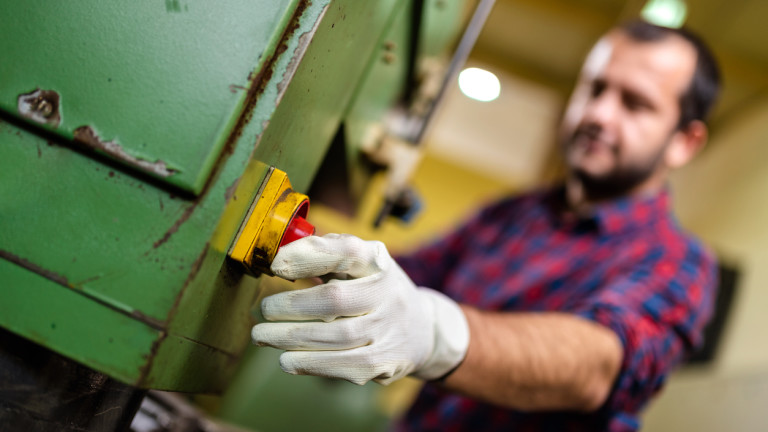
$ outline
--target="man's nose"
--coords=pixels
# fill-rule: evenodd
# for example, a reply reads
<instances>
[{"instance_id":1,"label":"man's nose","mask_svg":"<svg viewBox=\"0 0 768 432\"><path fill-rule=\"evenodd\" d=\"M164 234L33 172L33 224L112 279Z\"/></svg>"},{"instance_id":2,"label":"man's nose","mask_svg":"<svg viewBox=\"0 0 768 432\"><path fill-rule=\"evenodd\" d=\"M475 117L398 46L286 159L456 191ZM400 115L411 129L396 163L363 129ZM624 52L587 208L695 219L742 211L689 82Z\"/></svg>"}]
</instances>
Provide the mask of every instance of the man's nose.
<instances>
[{"instance_id":1,"label":"man's nose","mask_svg":"<svg viewBox=\"0 0 768 432\"><path fill-rule=\"evenodd\" d=\"M599 125L605 127L610 125L617 119L620 114L619 109L619 105L620 101L618 95L614 92L606 90L597 95L592 96L588 102L585 111L585 122L591 124Z\"/></svg>"}]
</instances>

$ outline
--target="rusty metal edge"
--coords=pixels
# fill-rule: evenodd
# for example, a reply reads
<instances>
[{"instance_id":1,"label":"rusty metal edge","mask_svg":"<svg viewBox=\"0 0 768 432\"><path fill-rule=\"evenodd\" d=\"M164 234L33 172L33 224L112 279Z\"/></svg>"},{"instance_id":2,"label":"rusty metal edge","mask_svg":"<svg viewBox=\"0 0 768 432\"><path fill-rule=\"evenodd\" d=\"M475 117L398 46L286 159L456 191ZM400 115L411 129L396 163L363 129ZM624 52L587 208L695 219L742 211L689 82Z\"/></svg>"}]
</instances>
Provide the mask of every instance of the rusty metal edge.
<instances>
[{"instance_id":1,"label":"rusty metal edge","mask_svg":"<svg viewBox=\"0 0 768 432\"><path fill-rule=\"evenodd\" d=\"M264 91L274 72L275 65L279 56L287 50L286 40L300 27L299 21L304 12L311 3L311 0L301 0L297 6L291 19L291 23L287 26L280 38L281 42L259 72L250 78L251 84L242 109L240 117L231 132L218 158L210 175L200 193L193 202L165 233L162 237L153 243L153 249L157 248L168 241L191 216L197 206L209 192L214 181L218 179L225 163L234 152L234 148L246 125L251 121L255 105L259 97ZM250 154L255 150L263 134L263 130L257 138ZM239 182L239 175L232 184Z\"/></svg>"},{"instance_id":2,"label":"rusty metal edge","mask_svg":"<svg viewBox=\"0 0 768 432\"><path fill-rule=\"evenodd\" d=\"M156 330L163 331L165 323L161 321L143 314L138 311L127 311L96 297L90 295L86 292L79 289L68 281L66 277L58 274L28 260L5 250L0 250L0 258L10 262L28 270L38 275L70 290L75 293L82 295L95 302L114 311L137 320Z\"/></svg>"}]
</instances>

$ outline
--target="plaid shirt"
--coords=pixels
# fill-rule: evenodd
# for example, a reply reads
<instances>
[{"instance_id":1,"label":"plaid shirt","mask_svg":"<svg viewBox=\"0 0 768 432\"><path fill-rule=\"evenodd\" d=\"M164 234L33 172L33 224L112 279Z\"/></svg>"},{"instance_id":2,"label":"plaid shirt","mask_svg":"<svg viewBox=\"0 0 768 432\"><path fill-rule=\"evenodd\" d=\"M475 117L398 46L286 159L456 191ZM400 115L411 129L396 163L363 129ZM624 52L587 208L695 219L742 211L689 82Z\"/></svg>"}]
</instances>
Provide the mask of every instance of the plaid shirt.
<instances>
[{"instance_id":1,"label":"plaid shirt","mask_svg":"<svg viewBox=\"0 0 768 432\"><path fill-rule=\"evenodd\" d=\"M563 188L503 200L486 208L460 228L441 240L397 261L418 285L438 289L459 302L494 311L565 311L605 325L618 335L625 349L622 367L609 398L602 408L593 413L559 412L525 413L504 409L453 394L429 383L423 388L415 404L398 426L399 430L477 431L481 430L538 431L634 431L640 428L638 414L650 397L660 390L670 370L689 352L701 343L701 332L712 312L717 268L712 254L680 229L670 212L668 192L645 198L626 198L598 206L590 218L578 218L564 209Z\"/></svg>"}]
</instances>

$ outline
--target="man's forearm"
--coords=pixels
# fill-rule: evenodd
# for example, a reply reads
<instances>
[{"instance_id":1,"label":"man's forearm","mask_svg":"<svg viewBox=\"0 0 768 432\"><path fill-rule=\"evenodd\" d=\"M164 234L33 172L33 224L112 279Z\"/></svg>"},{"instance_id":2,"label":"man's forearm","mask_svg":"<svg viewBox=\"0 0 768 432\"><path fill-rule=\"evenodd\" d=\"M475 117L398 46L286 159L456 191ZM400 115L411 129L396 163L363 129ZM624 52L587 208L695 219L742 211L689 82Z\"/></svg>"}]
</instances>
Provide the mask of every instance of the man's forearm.
<instances>
[{"instance_id":1,"label":"man's forearm","mask_svg":"<svg viewBox=\"0 0 768 432\"><path fill-rule=\"evenodd\" d=\"M446 387L469 396L502 406L523 410L568 410L591 411L600 407L607 397L621 365L623 349L620 341L613 331L603 326L570 314L550 312L540 313L513 313L483 312L468 306L462 306L470 328L470 343L465 360L457 370L445 380Z\"/></svg>"}]
</instances>

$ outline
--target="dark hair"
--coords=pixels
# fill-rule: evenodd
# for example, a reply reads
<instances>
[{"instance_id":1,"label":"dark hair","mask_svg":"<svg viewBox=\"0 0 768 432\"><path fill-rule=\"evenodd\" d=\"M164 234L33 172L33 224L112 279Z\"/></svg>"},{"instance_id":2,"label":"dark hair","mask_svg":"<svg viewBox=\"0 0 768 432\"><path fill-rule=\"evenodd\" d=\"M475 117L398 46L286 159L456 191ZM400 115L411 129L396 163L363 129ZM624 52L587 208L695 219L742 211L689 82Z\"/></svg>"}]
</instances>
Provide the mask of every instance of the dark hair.
<instances>
[{"instance_id":1,"label":"dark hair","mask_svg":"<svg viewBox=\"0 0 768 432\"><path fill-rule=\"evenodd\" d=\"M676 29L658 26L641 20L635 20L623 24L619 28L622 32L635 41L644 42L653 42L662 40L673 35L681 37L693 46L697 55L697 61L694 74L688 87L680 99L680 109L681 113L677 129L683 129L691 122L695 120L706 121L712 107L720 91L721 79L719 68L716 59L709 48L700 37L685 28Z\"/></svg>"}]
</instances>

